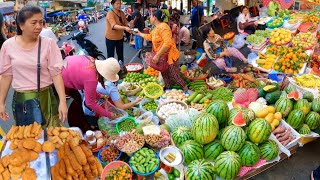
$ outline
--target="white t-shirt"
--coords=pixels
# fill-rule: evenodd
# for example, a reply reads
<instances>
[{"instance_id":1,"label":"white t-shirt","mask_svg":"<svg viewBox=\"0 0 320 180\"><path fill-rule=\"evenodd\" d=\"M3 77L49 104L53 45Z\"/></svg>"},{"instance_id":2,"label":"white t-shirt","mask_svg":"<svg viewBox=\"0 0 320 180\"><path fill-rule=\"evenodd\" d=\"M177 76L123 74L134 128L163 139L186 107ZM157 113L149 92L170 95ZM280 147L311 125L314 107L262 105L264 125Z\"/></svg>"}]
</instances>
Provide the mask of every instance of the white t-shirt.
<instances>
[{"instance_id":1,"label":"white t-shirt","mask_svg":"<svg viewBox=\"0 0 320 180\"><path fill-rule=\"evenodd\" d=\"M42 29L41 34L40 32L40 36L47 37L52 39L56 42L58 42L58 40L56 36L51 29Z\"/></svg>"},{"instance_id":2,"label":"white t-shirt","mask_svg":"<svg viewBox=\"0 0 320 180\"><path fill-rule=\"evenodd\" d=\"M239 33L243 33L244 31L245 30L241 30L239 26L240 21L242 23L244 23L248 20L249 22L250 17L249 13L246 15L245 15L242 13L241 12L237 19L237 28Z\"/></svg>"},{"instance_id":3,"label":"white t-shirt","mask_svg":"<svg viewBox=\"0 0 320 180\"><path fill-rule=\"evenodd\" d=\"M190 42L190 32L184 25L180 30L179 32L180 42L182 41L187 44L191 43Z\"/></svg>"}]
</instances>

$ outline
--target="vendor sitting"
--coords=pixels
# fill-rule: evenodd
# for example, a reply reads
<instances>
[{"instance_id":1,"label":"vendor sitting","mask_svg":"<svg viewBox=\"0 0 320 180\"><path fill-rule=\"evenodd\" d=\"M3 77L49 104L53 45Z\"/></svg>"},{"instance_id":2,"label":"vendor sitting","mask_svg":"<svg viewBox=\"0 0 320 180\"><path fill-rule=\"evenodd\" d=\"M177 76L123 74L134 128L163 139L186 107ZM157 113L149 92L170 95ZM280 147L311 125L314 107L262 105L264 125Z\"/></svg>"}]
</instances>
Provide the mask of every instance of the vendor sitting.
<instances>
[{"instance_id":1,"label":"vendor sitting","mask_svg":"<svg viewBox=\"0 0 320 180\"><path fill-rule=\"evenodd\" d=\"M241 33L254 34L256 29L257 24L258 25L257 21L251 19L249 11L249 8L245 6L246 7L243 7L242 11L238 17L237 22L237 28L239 33Z\"/></svg>"},{"instance_id":2,"label":"vendor sitting","mask_svg":"<svg viewBox=\"0 0 320 180\"><path fill-rule=\"evenodd\" d=\"M208 58L214 63L215 63L218 68L226 71L227 72L237 72L237 68L235 67L228 67L226 64L225 60L231 56L235 57L246 63L248 62L246 58L244 56L238 49L230 47L228 47L220 35L216 34L212 28L208 26L203 29L202 33L204 37L205 40L203 44L205 52L206 52Z\"/></svg>"}]
</instances>

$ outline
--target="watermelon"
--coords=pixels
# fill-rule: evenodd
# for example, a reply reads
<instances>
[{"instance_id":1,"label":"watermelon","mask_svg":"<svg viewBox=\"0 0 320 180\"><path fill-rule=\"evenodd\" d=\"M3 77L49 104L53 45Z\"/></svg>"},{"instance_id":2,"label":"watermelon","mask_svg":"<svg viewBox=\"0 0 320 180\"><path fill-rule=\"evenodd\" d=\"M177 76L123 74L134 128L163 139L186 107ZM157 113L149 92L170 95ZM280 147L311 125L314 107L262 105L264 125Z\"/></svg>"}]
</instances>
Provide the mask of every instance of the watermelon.
<instances>
[{"instance_id":1,"label":"watermelon","mask_svg":"<svg viewBox=\"0 0 320 180\"><path fill-rule=\"evenodd\" d=\"M224 148L229 151L237 151L242 147L245 142L246 136L245 131L240 127L234 126L236 125L232 125L225 128L222 135L221 136L221 142Z\"/></svg>"},{"instance_id":2,"label":"watermelon","mask_svg":"<svg viewBox=\"0 0 320 180\"><path fill-rule=\"evenodd\" d=\"M255 113L252 109L246 108L242 108L241 111L246 114L247 114L248 118L249 116L250 121L253 121L255 118Z\"/></svg>"},{"instance_id":3,"label":"watermelon","mask_svg":"<svg viewBox=\"0 0 320 180\"><path fill-rule=\"evenodd\" d=\"M188 140L184 142L179 148L182 152L184 156L184 162L186 165L190 164L193 160L202 159L204 156L202 145L193 140Z\"/></svg>"},{"instance_id":4,"label":"watermelon","mask_svg":"<svg viewBox=\"0 0 320 180\"><path fill-rule=\"evenodd\" d=\"M314 98L314 97L313 93L312 93L308 91L306 91L303 95L303 99L307 99L309 101L307 102L312 102Z\"/></svg>"},{"instance_id":5,"label":"watermelon","mask_svg":"<svg viewBox=\"0 0 320 180\"><path fill-rule=\"evenodd\" d=\"M301 128L300 128L298 132L301 134L306 135L310 134L311 132L310 128L307 124L303 124Z\"/></svg>"},{"instance_id":6,"label":"watermelon","mask_svg":"<svg viewBox=\"0 0 320 180\"><path fill-rule=\"evenodd\" d=\"M260 118L256 118L249 126L247 131L250 141L254 143L258 143L258 144L263 142L267 140L271 134L272 130L272 128L269 122L268 122L264 119Z\"/></svg>"},{"instance_id":7,"label":"watermelon","mask_svg":"<svg viewBox=\"0 0 320 180\"><path fill-rule=\"evenodd\" d=\"M204 158L210 160L210 161L214 161L218 155L220 155L223 151L224 153L224 148L221 143L222 142L218 140L214 140L214 141L204 146Z\"/></svg>"},{"instance_id":8,"label":"watermelon","mask_svg":"<svg viewBox=\"0 0 320 180\"><path fill-rule=\"evenodd\" d=\"M209 162L203 159L199 159L201 160L195 160L190 163L187 168L186 175L186 180L192 180L201 179L212 180L216 179L216 176L214 172L214 168L212 164Z\"/></svg>"},{"instance_id":9,"label":"watermelon","mask_svg":"<svg viewBox=\"0 0 320 180\"><path fill-rule=\"evenodd\" d=\"M201 144L207 144L213 141L218 133L219 129L219 125L217 120L215 116L211 114L207 113L201 113L198 117L193 123L191 133L195 141Z\"/></svg>"},{"instance_id":10,"label":"watermelon","mask_svg":"<svg viewBox=\"0 0 320 180\"><path fill-rule=\"evenodd\" d=\"M246 141L242 148L238 151L238 153L241 159L241 164L247 166L251 166L255 164L259 161L260 157L260 150L258 146L251 142L247 141Z\"/></svg>"},{"instance_id":11,"label":"watermelon","mask_svg":"<svg viewBox=\"0 0 320 180\"><path fill-rule=\"evenodd\" d=\"M221 140L221 137L225 128L223 128L220 130L219 131L217 135L216 139Z\"/></svg>"},{"instance_id":12,"label":"watermelon","mask_svg":"<svg viewBox=\"0 0 320 180\"><path fill-rule=\"evenodd\" d=\"M289 115L287 119L286 118L286 122L290 125L295 129L299 129L303 124L305 119L305 116L302 110L296 109L294 110L292 110Z\"/></svg>"},{"instance_id":13,"label":"watermelon","mask_svg":"<svg viewBox=\"0 0 320 180\"><path fill-rule=\"evenodd\" d=\"M214 167L215 171L220 178L223 179L234 179L238 174L240 170L241 166L241 161L240 156L236 153L232 151L226 151L222 153L216 158L214 165Z\"/></svg>"},{"instance_id":14,"label":"watermelon","mask_svg":"<svg viewBox=\"0 0 320 180\"><path fill-rule=\"evenodd\" d=\"M306 116L305 123L305 124L309 126L311 130L314 130L318 128L320 124L320 115L316 112L312 111Z\"/></svg>"},{"instance_id":15,"label":"watermelon","mask_svg":"<svg viewBox=\"0 0 320 180\"><path fill-rule=\"evenodd\" d=\"M312 110L318 113L320 113L320 98L315 98L312 102Z\"/></svg>"},{"instance_id":16,"label":"watermelon","mask_svg":"<svg viewBox=\"0 0 320 180\"><path fill-rule=\"evenodd\" d=\"M294 109L298 109L303 111L306 116L311 110L311 108L309 102L305 99L300 99L295 103L294 108Z\"/></svg>"},{"instance_id":17,"label":"watermelon","mask_svg":"<svg viewBox=\"0 0 320 180\"><path fill-rule=\"evenodd\" d=\"M279 154L279 148L276 142L272 140L267 140L267 141L259 145L259 147L261 154L261 158L267 160L265 161L270 161L276 158Z\"/></svg>"},{"instance_id":18,"label":"watermelon","mask_svg":"<svg viewBox=\"0 0 320 180\"><path fill-rule=\"evenodd\" d=\"M287 98L292 99L296 101L299 100L299 95L298 91L294 91L292 92L287 94Z\"/></svg>"},{"instance_id":19,"label":"watermelon","mask_svg":"<svg viewBox=\"0 0 320 180\"><path fill-rule=\"evenodd\" d=\"M230 114L230 116L228 120L228 126L232 125L236 125L241 127L250 124L250 120L249 116L245 113L243 113L241 109L237 109L233 111Z\"/></svg>"},{"instance_id":20,"label":"watermelon","mask_svg":"<svg viewBox=\"0 0 320 180\"><path fill-rule=\"evenodd\" d=\"M207 112L213 115L217 118L219 125L222 124L223 124L228 121L229 115L229 108L226 102L225 102L221 100L218 100L214 101L207 106L206 111Z\"/></svg>"},{"instance_id":21,"label":"watermelon","mask_svg":"<svg viewBox=\"0 0 320 180\"><path fill-rule=\"evenodd\" d=\"M178 148L183 142L184 142L188 140L192 140L191 129L185 126L180 126L182 127L179 127L172 132L171 136L173 140L173 141Z\"/></svg>"},{"instance_id":22,"label":"watermelon","mask_svg":"<svg viewBox=\"0 0 320 180\"><path fill-rule=\"evenodd\" d=\"M276 112L281 112L281 113L283 117L287 117L290 112L293 108L293 103L290 99L286 98L280 98L280 100L279 98L275 104Z\"/></svg>"},{"instance_id":23,"label":"watermelon","mask_svg":"<svg viewBox=\"0 0 320 180\"><path fill-rule=\"evenodd\" d=\"M297 90L295 86L291 84L289 84L285 90L285 92L289 94L290 93Z\"/></svg>"},{"instance_id":24,"label":"watermelon","mask_svg":"<svg viewBox=\"0 0 320 180\"><path fill-rule=\"evenodd\" d=\"M287 98L287 94L284 90L283 92L282 90L280 98Z\"/></svg>"}]
</instances>

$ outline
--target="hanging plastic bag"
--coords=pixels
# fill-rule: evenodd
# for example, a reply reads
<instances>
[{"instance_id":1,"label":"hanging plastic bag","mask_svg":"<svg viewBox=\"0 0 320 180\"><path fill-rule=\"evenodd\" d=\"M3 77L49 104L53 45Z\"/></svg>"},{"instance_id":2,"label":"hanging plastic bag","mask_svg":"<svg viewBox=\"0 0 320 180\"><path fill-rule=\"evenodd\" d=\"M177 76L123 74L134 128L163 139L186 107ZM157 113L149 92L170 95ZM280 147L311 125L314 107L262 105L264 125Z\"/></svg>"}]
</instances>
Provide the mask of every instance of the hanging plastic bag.
<instances>
[{"instance_id":1,"label":"hanging plastic bag","mask_svg":"<svg viewBox=\"0 0 320 180\"><path fill-rule=\"evenodd\" d=\"M238 36L237 34L234 38L234 40L232 44L232 47L239 49L243 47L245 44L245 38L244 40L245 36L246 35L240 34Z\"/></svg>"},{"instance_id":2,"label":"hanging plastic bag","mask_svg":"<svg viewBox=\"0 0 320 180\"><path fill-rule=\"evenodd\" d=\"M121 121L123 118L128 117L128 113L126 111L119 109L118 109L114 106L108 101L106 101L105 104L105 109L110 112L114 113L116 116L116 118L115 119L111 119L108 117L106 117L106 119L107 123L108 123L113 126L117 123Z\"/></svg>"},{"instance_id":3,"label":"hanging plastic bag","mask_svg":"<svg viewBox=\"0 0 320 180\"><path fill-rule=\"evenodd\" d=\"M143 123L148 123L152 121L153 116L154 116L152 112L148 111L144 113L136 119L136 122L140 124Z\"/></svg>"}]
</instances>

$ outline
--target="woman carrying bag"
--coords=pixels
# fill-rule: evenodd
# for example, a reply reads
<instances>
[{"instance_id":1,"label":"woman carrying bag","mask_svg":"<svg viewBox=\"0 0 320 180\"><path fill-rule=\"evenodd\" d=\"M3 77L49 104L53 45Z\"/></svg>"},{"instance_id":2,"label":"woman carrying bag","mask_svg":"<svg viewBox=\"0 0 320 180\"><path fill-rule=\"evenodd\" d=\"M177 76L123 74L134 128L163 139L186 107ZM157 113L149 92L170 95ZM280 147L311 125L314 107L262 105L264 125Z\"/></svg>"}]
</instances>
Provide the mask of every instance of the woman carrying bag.
<instances>
[{"instance_id":1,"label":"woman carrying bag","mask_svg":"<svg viewBox=\"0 0 320 180\"><path fill-rule=\"evenodd\" d=\"M155 26L155 27L150 34L146 34L139 32L136 34L146 39L144 40L152 41L153 53L154 57L148 56L146 56L146 60L148 65L160 71L165 83L165 87L168 89L171 88L173 82L178 85L182 87L184 90L188 90L186 83L180 76L179 62L178 61L180 53L179 52L172 37L172 33L170 28L168 24L163 22L166 15L161 10L157 10L151 14L150 19L150 23ZM150 57L150 61L147 59Z\"/></svg>"},{"instance_id":2,"label":"woman carrying bag","mask_svg":"<svg viewBox=\"0 0 320 180\"><path fill-rule=\"evenodd\" d=\"M16 121L16 125L28 125L33 123L34 121L45 126L61 126L62 124L59 118L64 122L67 118L67 108L64 87L61 72L63 62L59 48L52 39L38 36L42 29L43 13L39 7L31 6L26 6L17 14L17 36L10 38L4 43L0 52L0 74L2 77L0 91L0 118L5 121L10 120L6 109L6 99L11 83L15 91L12 106L14 116ZM53 93L51 86L53 81L60 99L58 108L57 100Z\"/></svg>"}]
</instances>

